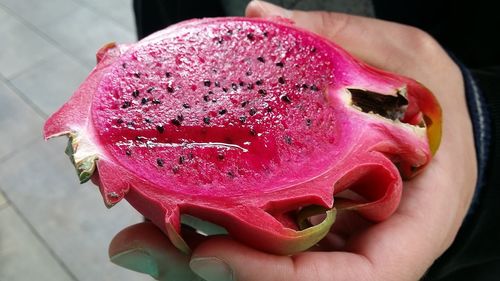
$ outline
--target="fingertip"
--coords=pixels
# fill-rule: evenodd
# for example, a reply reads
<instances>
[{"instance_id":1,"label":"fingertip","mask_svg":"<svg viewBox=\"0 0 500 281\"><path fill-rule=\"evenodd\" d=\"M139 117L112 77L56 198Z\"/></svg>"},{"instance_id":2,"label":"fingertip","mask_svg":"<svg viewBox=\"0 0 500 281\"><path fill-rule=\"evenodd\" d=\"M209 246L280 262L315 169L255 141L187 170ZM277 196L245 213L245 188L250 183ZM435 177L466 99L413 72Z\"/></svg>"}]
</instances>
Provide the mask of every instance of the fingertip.
<instances>
[{"instance_id":1,"label":"fingertip","mask_svg":"<svg viewBox=\"0 0 500 281\"><path fill-rule=\"evenodd\" d=\"M248 17L257 17L261 18L276 17L280 17L289 18L291 15L291 11L283 8L279 6L263 1L259 0L252 0L247 6L244 14Z\"/></svg>"},{"instance_id":2,"label":"fingertip","mask_svg":"<svg viewBox=\"0 0 500 281\"><path fill-rule=\"evenodd\" d=\"M180 251L171 243L166 235L154 225L148 222L143 222L126 228L119 232L112 240L109 247L109 253L110 261L117 265L136 272L145 273L159 280L195 280L196 277L189 267L189 256Z\"/></svg>"},{"instance_id":3,"label":"fingertip","mask_svg":"<svg viewBox=\"0 0 500 281\"><path fill-rule=\"evenodd\" d=\"M110 257L112 257L120 253L139 247L143 243L153 243L153 241L162 241L164 234L156 227L151 223L147 222L143 222L128 227L122 230L114 236L111 241L108 249L108 253Z\"/></svg>"}]
</instances>

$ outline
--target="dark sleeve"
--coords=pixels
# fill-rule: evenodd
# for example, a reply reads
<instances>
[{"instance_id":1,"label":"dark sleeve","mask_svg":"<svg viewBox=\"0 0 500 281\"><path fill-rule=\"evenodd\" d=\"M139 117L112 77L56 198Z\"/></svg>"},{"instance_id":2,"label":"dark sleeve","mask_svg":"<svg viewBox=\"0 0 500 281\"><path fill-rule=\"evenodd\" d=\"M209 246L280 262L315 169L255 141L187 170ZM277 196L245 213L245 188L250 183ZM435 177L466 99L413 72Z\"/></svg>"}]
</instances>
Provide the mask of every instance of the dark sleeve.
<instances>
[{"instance_id":1,"label":"dark sleeve","mask_svg":"<svg viewBox=\"0 0 500 281\"><path fill-rule=\"evenodd\" d=\"M137 31L138 39L141 39L150 34L166 27L172 24L185 20L195 18L224 16L225 12L219 0L133 0L133 6Z\"/></svg>"},{"instance_id":2,"label":"dark sleeve","mask_svg":"<svg viewBox=\"0 0 500 281\"><path fill-rule=\"evenodd\" d=\"M447 50L451 50L464 64L471 68L480 68L488 66L500 66L500 41L497 36L500 25L500 18L494 1L485 0L465 1L441 0L372 0L376 17L382 19L414 26L426 31L439 41Z\"/></svg>"},{"instance_id":3,"label":"dark sleeve","mask_svg":"<svg viewBox=\"0 0 500 281\"><path fill-rule=\"evenodd\" d=\"M430 281L459 281L463 280L488 281L499 280L500 274L500 166L500 68L496 67L473 70L469 70L461 66L465 82L468 106L473 123L478 163L478 182L475 197L469 213L452 245L431 267L423 280Z\"/></svg>"}]
</instances>

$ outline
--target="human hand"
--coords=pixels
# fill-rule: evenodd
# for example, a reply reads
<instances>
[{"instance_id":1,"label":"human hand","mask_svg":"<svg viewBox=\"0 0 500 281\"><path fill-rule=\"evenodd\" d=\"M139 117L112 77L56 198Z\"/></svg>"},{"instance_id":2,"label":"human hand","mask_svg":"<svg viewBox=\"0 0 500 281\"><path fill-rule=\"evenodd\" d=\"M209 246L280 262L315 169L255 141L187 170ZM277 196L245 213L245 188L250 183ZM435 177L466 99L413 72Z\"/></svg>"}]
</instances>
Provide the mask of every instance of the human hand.
<instances>
[{"instance_id":1,"label":"human hand","mask_svg":"<svg viewBox=\"0 0 500 281\"><path fill-rule=\"evenodd\" d=\"M292 256L277 256L257 251L225 237L217 237L205 239L193 235L191 241L198 241L191 256L183 255L176 250L162 233L151 224L145 223L128 228L118 234L110 245L110 254L112 261L134 270L148 273L160 280L199 280L192 271L209 281L236 280L240 281L347 280L392 280L403 281L418 280L430 266L451 244L468 209L474 190L476 174L475 152L471 125L466 105L462 77L458 68L439 45L429 35L415 28L378 20L334 13L290 11L259 1L249 3L246 14L251 17L263 17L280 16L293 20L296 25L321 35L346 49L355 56L373 66L413 78L425 85L435 94L443 109L443 135L440 149L424 172L412 180L404 183L403 199L396 213L387 220L373 225L352 213L340 217L329 234L317 249Z\"/></svg>"}]
</instances>

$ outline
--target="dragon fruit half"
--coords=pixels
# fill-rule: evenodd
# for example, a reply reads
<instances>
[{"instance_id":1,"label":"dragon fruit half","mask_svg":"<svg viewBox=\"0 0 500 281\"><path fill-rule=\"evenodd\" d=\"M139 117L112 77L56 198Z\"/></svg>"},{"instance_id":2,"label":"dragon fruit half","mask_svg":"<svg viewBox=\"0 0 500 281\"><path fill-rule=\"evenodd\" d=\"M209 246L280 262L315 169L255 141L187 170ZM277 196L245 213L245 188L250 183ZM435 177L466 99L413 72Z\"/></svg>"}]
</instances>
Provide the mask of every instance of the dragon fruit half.
<instances>
[{"instance_id":1,"label":"dragon fruit half","mask_svg":"<svg viewBox=\"0 0 500 281\"><path fill-rule=\"evenodd\" d=\"M44 128L44 138L69 135L67 152L76 168L81 182L91 179L99 186L106 205L112 206L124 197L141 213L162 229L180 250L190 251L180 234L180 215L185 214L223 226L232 237L255 248L276 254L290 254L305 250L324 238L335 220L335 208L355 210L367 219L378 221L388 218L397 208L402 192L402 178L410 178L423 169L439 146L441 131L441 113L437 101L425 87L410 79L375 69L355 59L335 44L283 21L242 18L217 18L186 21L156 33L135 44L125 45L107 44L97 54L98 64L69 101L48 119ZM319 212L327 213L324 220L316 225L308 224L308 217Z\"/></svg>"}]
</instances>

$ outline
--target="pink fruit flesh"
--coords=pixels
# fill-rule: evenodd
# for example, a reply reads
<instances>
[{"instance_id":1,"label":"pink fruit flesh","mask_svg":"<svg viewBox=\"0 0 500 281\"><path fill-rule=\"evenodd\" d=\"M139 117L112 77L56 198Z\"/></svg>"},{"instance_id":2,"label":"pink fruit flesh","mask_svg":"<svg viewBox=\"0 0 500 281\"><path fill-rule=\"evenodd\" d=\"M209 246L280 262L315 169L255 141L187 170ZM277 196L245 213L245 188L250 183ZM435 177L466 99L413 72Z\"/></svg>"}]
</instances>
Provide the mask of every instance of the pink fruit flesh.
<instances>
[{"instance_id":1,"label":"pink fruit flesh","mask_svg":"<svg viewBox=\"0 0 500 281\"><path fill-rule=\"evenodd\" d=\"M189 250L180 236L180 214L189 214L225 227L231 236L253 247L273 253L288 254L304 250L318 242L329 230L334 220L334 196L347 189L358 194L357 199L340 199L338 205L358 211L367 218L376 221L384 220L394 212L400 200L402 185L401 175L411 177L429 162L439 143L440 129L440 108L431 93L413 80L377 70L357 61L331 42L285 23L243 18L218 18L187 21L170 27L132 45L108 44L98 52L98 65L69 101L46 122L44 132L46 138L66 134L70 136L69 152L83 182L91 177L99 185L106 204L110 207L124 197L138 210L165 231L175 245L183 250ZM329 214L321 224L303 229L298 227L297 216L308 206L321 206Z\"/></svg>"}]
</instances>

